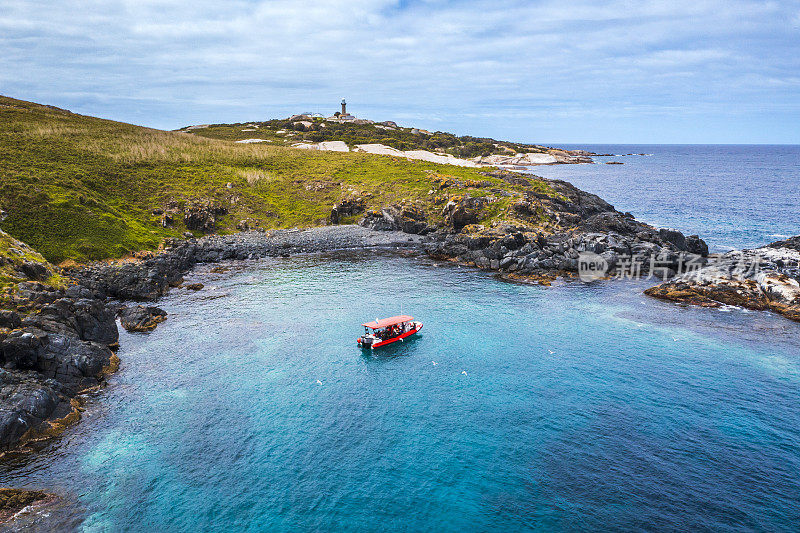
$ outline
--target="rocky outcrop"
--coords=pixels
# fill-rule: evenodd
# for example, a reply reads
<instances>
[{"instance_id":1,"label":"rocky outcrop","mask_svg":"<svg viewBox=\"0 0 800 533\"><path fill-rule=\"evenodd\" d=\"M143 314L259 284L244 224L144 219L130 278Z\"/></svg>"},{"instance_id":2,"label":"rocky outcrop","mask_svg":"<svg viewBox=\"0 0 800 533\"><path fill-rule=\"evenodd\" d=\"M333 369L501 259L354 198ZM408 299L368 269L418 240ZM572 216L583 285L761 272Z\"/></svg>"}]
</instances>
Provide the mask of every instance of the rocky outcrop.
<instances>
[{"instance_id":1,"label":"rocky outcrop","mask_svg":"<svg viewBox=\"0 0 800 533\"><path fill-rule=\"evenodd\" d=\"M33 282L24 282L19 284L11 299L18 311L5 310L0 315L0 451L5 451L26 442L54 434L81 417L76 398L82 391L100 384L106 374L115 368L118 360L110 348L117 345L118 334L114 313L105 305L105 296L80 286L74 286L64 289Z\"/></svg>"},{"instance_id":2,"label":"rocky outcrop","mask_svg":"<svg viewBox=\"0 0 800 533\"><path fill-rule=\"evenodd\" d=\"M69 399L63 392L58 383L53 380L44 380L34 372L17 372L0 369L0 451L6 451L16 446L23 440L23 436L34 428L38 428L50 418L57 416L56 410L60 405L64 411L69 405Z\"/></svg>"},{"instance_id":3,"label":"rocky outcrop","mask_svg":"<svg viewBox=\"0 0 800 533\"><path fill-rule=\"evenodd\" d=\"M509 181L523 189L509 205L509 215L520 223L496 223L488 227L478 224L482 219L482 209L486 206L487 198L451 197L442 212L447 227L434 233L435 241L428 245L428 252L434 257L451 259L481 268L534 277L549 276L560 273L571 275L579 272L579 259L586 253L596 254L603 269L603 276L657 276L663 280L682 271L687 264L703 263L708 252L707 245L696 235L687 237L675 230L656 228L638 221L629 213L622 213L598 196L581 190L567 182L501 172L494 172L487 175Z\"/></svg>"},{"instance_id":4,"label":"rocky outcrop","mask_svg":"<svg viewBox=\"0 0 800 533\"><path fill-rule=\"evenodd\" d=\"M788 240L770 244L766 247L750 250L733 251L717 256L711 257L707 264L696 270L686 273L658 286L645 290L647 295L657 298L681 303L711 307L730 305L756 310L769 310L800 322L800 251L797 247L800 237L794 237Z\"/></svg>"},{"instance_id":5,"label":"rocky outcrop","mask_svg":"<svg viewBox=\"0 0 800 533\"><path fill-rule=\"evenodd\" d=\"M218 217L227 213L227 209L217 205L211 201L203 201L201 202L194 202L187 204L184 210L184 223L187 229L201 231L205 233L210 233L215 230Z\"/></svg>"},{"instance_id":6,"label":"rocky outcrop","mask_svg":"<svg viewBox=\"0 0 800 533\"><path fill-rule=\"evenodd\" d=\"M497 270L518 275L537 275L564 273L568 275L577 275L579 268L579 260L584 253L596 254L604 264L603 276L635 277L654 276L663 279L674 275L690 262L703 262L704 258L679 249L672 243L659 240L655 231L644 232L639 236L627 237L615 232L601 233L586 233L578 232L547 235L520 227L505 225L492 228L473 226L458 234L439 235L437 241L429 245L428 253L434 257L452 259L484 269ZM653 240L644 240L640 237L647 237Z\"/></svg>"},{"instance_id":7,"label":"rocky outcrop","mask_svg":"<svg viewBox=\"0 0 800 533\"><path fill-rule=\"evenodd\" d=\"M20 272L29 279L36 281L45 281L50 277L51 273L49 269L42 262L27 261L20 264Z\"/></svg>"},{"instance_id":8,"label":"rocky outcrop","mask_svg":"<svg viewBox=\"0 0 800 533\"><path fill-rule=\"evenodd\" d=\"M4 522L26 507L33 505L39 505L48 501L55 500L53 496L42 491L36 490L31 490L7 488L0 488L0 525Z\"/></svg>"},{"instance_id":9,"label":"rocky outcrop","mask_svg":"<svg viewBox=\"0 0 800 533\"><path fill-rule=\"evenodd\" d=\"M153 330L160 323L166 320L168 314L164 310L154 306L145 306L139 305L134 307L122 307L118 313L121 325L129 332L148 332Z\"/></svg>"},{"instance_id":10,"label":"rocky outcrop","mask_svg":"<svg viewBox=\"0 0 800 533\"><path fill-rule=\"evenodd\" d=\"M330 222L333 224L338 224L343 217L351 216L363 212L366 208L366 200L359 197L347 199L333 206L330 216Z\"/></svg>"},{"instance_id":11,"label":"rocky outcrop","mask_svg":"<svg viewBox=\"0 0 800 533\"><path fill-rule=\"evenodd\" d=\"M480 219L480 212L487 204L487 200L482 197L473 197L467 196L460 196L452 197L443 208L441 213L447 223L456 233L466 226L472 224L476 224Z\"/></svg>"},{"instance_id":12,"label":"rocky outcrop","mask_svg":"<svg viewBox=\"0 0 800 533\"><path fill-rule=\"evenodd\" d=\"M198 248L193 239L188 241L178 241L177 245L169 249L169 253L162 253L138 262L126 262L119 264L100 264L66 269L65 272L73 277L83 285L108 296L122 300L153 300L164 294L172 286L177 286L182 280L182 275L198 262Z\"/></svg>"},{"instance_id":13,"label":"rocky outcrop","mask_svg":"<svg viewBox=\"0 0 800 533\"><path fill-rule=\"evenodd\" d=\"M403 203L391 205L380 210L374 210L367 213L364 218L360 221L360 225L372 229L383 231L396 230L411 234L428 234L432 229L426 222L426 215L421 207L411 202L403 202Z\"/></svg>"},{"instance_id":14,"label":"rocky outcrop","mask_svg":"<svg viewBox=\"0 0 800 533\"><path fill-rule=\"evenodd\" d=\"M777 241L772 243L767 246L773 248L784 248L793 250L800 251L800 236L795 236L782 241Z\"/></svg>"}]
</instances>

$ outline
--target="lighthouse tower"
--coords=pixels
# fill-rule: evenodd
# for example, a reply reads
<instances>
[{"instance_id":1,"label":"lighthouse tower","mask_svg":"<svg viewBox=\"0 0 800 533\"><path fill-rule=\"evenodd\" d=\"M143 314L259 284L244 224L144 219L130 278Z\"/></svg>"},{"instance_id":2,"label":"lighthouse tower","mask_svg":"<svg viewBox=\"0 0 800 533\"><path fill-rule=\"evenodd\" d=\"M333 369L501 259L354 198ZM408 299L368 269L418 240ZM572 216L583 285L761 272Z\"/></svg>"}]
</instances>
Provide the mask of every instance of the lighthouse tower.
<instances>
[{"instance_id":1,"label":"lighthouse tower","mask_svg":"<svg viewBox=\"0 0 800 533\"><path fill-rule=\"evenodd\" d=\"M352 122L358 119L355 117L347 113L346 106L346 102L344 98L341 101L341 113L333 114L335 115L325 120L328 120L341 123L346 122Z\"/></svg>"}]
</instances>

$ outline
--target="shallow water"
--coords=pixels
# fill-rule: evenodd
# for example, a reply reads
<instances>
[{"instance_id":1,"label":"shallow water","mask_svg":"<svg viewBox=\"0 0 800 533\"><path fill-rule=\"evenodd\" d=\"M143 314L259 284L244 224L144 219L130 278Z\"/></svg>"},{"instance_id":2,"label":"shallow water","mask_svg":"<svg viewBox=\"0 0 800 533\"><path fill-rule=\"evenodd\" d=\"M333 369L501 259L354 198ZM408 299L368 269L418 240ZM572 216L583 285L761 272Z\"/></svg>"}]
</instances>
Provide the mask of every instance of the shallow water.
<instances>
[{"instance_id":1,"label":"shallow water","mask_svg":"<svg viewBox=\"0 0 800 533\"><path fill-rule=\"evenodd\" d=\"M0 485L55 488L68 501L38 527L92 531L351 530L373 531L567 529L793 530L800 519L800 327L770 314L680 307L643 297L639 282L569 283L547 288L501 282L484 273L419 258L330 255L235 263L227 274L193 273L207 288L198 292L175 290L159 303L170 315L152 334L122 334L121 369L90 405L84 420L39 454L0 467ZM354 346L362 322L402 311L426 323L421 335L411 341L369 355Z\"/></svg>"},{"instance_id":2,"label":"shallow water","mask_svg":"<svg viewBox=\"0 0 800 533\"><path fill-rule=\"evenodd\" d=\"M698 234L707 241L713 251L724 251L734 248L762 246L800 233L800 145L576 145L569 147L611 154L645 153L649 156L596 158L598 162L619 161L624 165L558 165L533 167L532 172L545 177L564 179L583 189L597 194L620 210L632 212L638 219L660 227L676 228L687 234Z\"/></svg>"}]
</instances>

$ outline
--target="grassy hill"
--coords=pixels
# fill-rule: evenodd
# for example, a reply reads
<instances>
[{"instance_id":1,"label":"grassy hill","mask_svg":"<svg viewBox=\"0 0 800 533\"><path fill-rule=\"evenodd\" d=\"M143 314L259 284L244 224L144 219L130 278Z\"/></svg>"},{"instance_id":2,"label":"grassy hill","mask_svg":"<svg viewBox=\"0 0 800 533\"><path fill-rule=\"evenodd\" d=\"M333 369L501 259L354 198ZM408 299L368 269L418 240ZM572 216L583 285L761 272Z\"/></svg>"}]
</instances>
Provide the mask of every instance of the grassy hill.
<instances>
[{"instance_id":1,"label":"grassy hill","mask_svg":"<svg viewBox=\"0 0 800 533\"><path fill-rule=\"evenodd\" d=\"M438 131L434 132L393 125L386 126L393 123L338 123L321 119L299 115L294 118L268 120L263 122L238 123L234 124L216 124L186 127L180 130L204 137L236 141L246 139L264 139L276 145L286 146L300 142L344 141L352 148L359 144L382 144L401 150L426 150L434 152L445 152L460 158L471 158L496 154L507 155L511 153L545 153L548 148L543 146L523 144L469 136L457 136L451 133Z\"/></svg>"},{"instance_id":2,"label":"grassy hill","mask_svg":"<svg viewBox=\"0 0 800 533\"><path fill-rule=\"evenodd\" d=\"M318 225L326 221L333 204L351 196L367 196L369 207L377 207L404 199L414 199L435 218L438 214L433 193L441 176L455 177L460 184L489 180L496 188L515 189L501 180L487 177L478 170L367 154L311 151L261 144L236 144L229 140L151 129L72 113L60 109L0 96L0 208L7 213L0 227L14 237L28 243L50 261L103 259L122 256L138 250L156 248L165 238L178 236L185 232L182 215L175 216L174 227L162 227L160 211L168 208L178 213L193 202L210 201L227 211L217 221L217 232L233 232L240 220L249 219L266 228ZM494 203L491 216L502 216L507 199ZM452 195L468 192L468 187L457 185L446 190ZM473 196L491 194L484 189L469 189Z\"/></svg>"}]
</instances>

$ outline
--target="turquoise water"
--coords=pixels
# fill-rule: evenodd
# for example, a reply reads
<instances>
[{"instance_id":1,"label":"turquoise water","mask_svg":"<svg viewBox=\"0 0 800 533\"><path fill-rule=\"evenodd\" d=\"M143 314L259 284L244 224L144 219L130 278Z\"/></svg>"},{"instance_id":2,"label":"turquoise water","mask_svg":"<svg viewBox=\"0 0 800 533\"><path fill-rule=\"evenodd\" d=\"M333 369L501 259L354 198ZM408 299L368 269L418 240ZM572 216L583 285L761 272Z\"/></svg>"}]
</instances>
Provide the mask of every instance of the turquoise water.
<instances>
[{"instance_id":1,"label":"turquoise water","mask_svg":"<svg viewBox=\"0 0 800 533\"><path fill-rule=\"evenodd\" d=\"M93 531L237 531L360 530L364 531L627 530L794 531L800 518L800 327L770 314L678 307L643 297L638 282L567 283L549 288L501 282L484 273L415 257L362 257L331 255L235 263L227 274L210 274L202 268L192 276L207 285L201 292L175 290L161 302L170 318L151 334L122 334L122 369L90 405L84 420L39 454L0 467L0 484L54 488L69 503L53 511L41 528ZM354 346L361 322L401 312L401 308L426 323L420 337L371 355Z\"/></svg>"},{"instance_id":2,"label":"turquoise water","mask_svg":"<svg viewBox=\"0 0 800 533\"><path fill-rule=\"evenodd\" d=\"M533 167L532 172L546 177L564 179L583 189L599 195L622 211L630 211L639 219L660 227L673 227L687 234L698 234L707 241L712 251L725 251L732 248L759 247L800 233L800 145L576 145L571 147L612 154L645 153L650 156L597 158L599 162L614 160L624 165L558 165Z\"/></svg>"}]
</instances>

